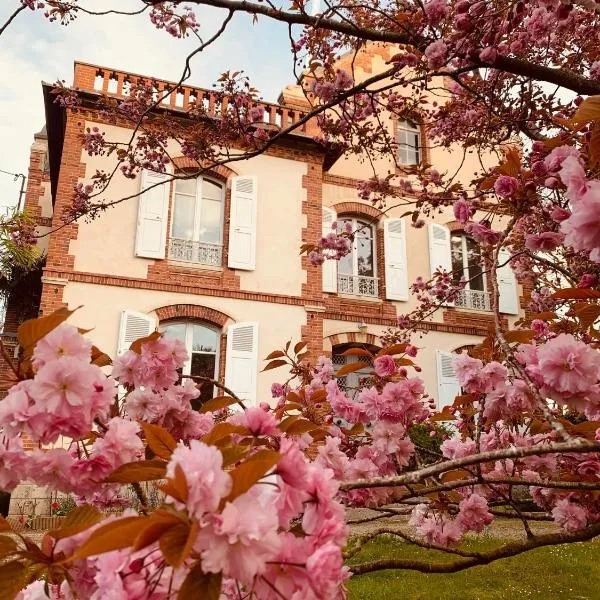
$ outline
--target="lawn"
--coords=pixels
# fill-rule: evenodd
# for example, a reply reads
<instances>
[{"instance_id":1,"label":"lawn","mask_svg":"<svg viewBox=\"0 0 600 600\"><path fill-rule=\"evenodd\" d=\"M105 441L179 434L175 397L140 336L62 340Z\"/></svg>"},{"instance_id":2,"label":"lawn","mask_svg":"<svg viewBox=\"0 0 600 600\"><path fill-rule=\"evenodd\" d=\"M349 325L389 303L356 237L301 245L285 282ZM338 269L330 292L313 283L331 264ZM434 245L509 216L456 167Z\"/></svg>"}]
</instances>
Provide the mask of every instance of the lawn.
<instances>
[{"instance_id":1,"label":"lawn","mask_svg":"<svg viewBox=\"0 0 600 600\"><path fill-rule=\"evenodd\" d=\"M413 571L383 571L354 578L349 582L350 600L514 600L529 599L600 600L600 539L590 542L542 548L526 553L514 558L501 560L494 563L451 574L424 574ZM385 556L390 557L439 560L452 560L439 552L422 550L401 541L389 538L368 543L350 563L372 560ZM469 542L469 548L485 552L500 543L490 537Z\"/></svg>"}]
</instances>

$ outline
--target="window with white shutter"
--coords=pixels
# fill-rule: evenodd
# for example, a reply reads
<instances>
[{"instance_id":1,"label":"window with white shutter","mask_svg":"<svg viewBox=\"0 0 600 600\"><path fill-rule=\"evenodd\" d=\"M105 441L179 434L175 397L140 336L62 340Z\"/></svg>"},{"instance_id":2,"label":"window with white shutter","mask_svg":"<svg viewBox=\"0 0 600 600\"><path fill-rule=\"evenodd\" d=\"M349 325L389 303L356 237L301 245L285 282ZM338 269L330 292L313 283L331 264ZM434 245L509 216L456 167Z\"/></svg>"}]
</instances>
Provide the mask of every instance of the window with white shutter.
<instances>
[{"instance_id":1,"label":"window with white shutter","mask_svg":"<svg viewBox=\"0 0 600 600\"><path fill-rule=\"evenodd\" d=\"M165 252L168 214L170 187L168 181L171 176L167 173L157 173L145 169L141 171L140 178L141 185L139 198L137 227L135 247L135 256L159 259L165 258Z\"/></svg>"},{"instance_id":2,"label":"window with white shutter","mask_svg":"<svg viewBox=\"0 0 600 600\"><path fill-rule=\"evenodd\" d=\"M117 354L119 355L127 351L132 343L138 339L149 336L156 328L156 323L155 319L145 314L130 310L122 310L121 315L118 340Z\"/></svg>"},{"instance_id":3,"label":"window with white shutter","mask_svg":"<svg viewBox=\"0 0 600 600\"><path fill-rule=\"evenodd\" d=\"M437 363L438 395L437 410L441 411L445 406L449 406L453 404L456 397L461 394L461 389L453 367L453 361L457 354L438 351L436 353Z\"/></svg>"},{"instance_id":4,"label":"window with white shutter","mask_svg":"<svg viewBox=\"0 0 600 600\"><path fill-rule=\"evenodd\" d=\"M447 227L434 223L430 223L428 227L430 262L430 270L432 274L440 268L448 272L452 271L452 266L450 240L450 232Z\"/></svg>"},{"instance_id":5,"label":"window with white shutter","mask_svg":"<svg viewBox=\"0 0 600 600\"><path fill-rule=\"evenodd\" d=\"M323 291L333 293L337 292L337 260L331 259L327 259L327 251L325 251L326 260L324 262L322 266L322 279ZM327 207L322 207L322 235L325 236L331 232L333 223L336 222L337 216L335 211Z\"/></svg>"},{"instance_id":6,"label":"window with white shutter","mask_svg":"<svg viewBox=\"0 0 600 600\"><path fill-rule=\"evenodd\" d=\"M519 303L517 283L516 277L510 265L509 260L511 256L507 249L502 248L499 253L498 260L498 264L503 266L498 267L496 273L498 285L499 297L499 312L507 314L515 315L519 313Z\"/></svg>"},{"instance_id":7,"label":"window with white shutter","mask_svg":"<svg viewBox=\"0 0 600 600\"><path fill-rule=\"evenodd\" d=\"M384 246L385 268L386 298L392 300L408 300L408 281L406 247L406 232L404 219L386 219L384 222Z\"/></svg>"},{"instance_id":8,"label":"window with white shutter","mask_svg":"<svg viewBox=\"0 0 600 600\"><path fill-rule=\"evenodd\" d=\"M229 245L228 266L232 268L246 270L254 270L256 259L257 213L257 176L239 176L231 178L231 199Z\"/></svg>"},{"instance_id":9,"label":"window with white shutter","mask_svg":"<svg viewBox=\"0 0 600 600\"><path fill-rule=\"evenodd\" d=\"M256 403L257 395L258 353L258 323L239 323L231 325L228 329L227 340L225 385L242 400Z\"/></svg>"}]
</instances>

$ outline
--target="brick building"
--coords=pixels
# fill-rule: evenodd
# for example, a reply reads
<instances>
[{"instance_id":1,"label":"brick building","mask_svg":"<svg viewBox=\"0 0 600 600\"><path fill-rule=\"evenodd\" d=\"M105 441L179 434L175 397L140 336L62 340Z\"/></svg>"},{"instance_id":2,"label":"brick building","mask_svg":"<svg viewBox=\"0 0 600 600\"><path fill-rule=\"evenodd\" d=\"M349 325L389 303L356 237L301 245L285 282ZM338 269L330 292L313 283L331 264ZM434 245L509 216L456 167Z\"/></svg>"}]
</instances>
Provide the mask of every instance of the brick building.
<instances>
[{"instance_id":1,"label":"brick building","mask_svg":"<svg viewBox=\"0 0 600 600\"><path fill-rule=\"evenodd\" d=\"M379 336L415 305L408 286L419 275L427 276L439 266L465 273L472 281L456 306L443 308L421 326L419 362L428 392L442 405L452 402L458 388L449 363L453 350L479 342L491 324L489 282L481 271L479 247L462 232L446 209L420 229L412 228L402 206L383 213L357 198L357 181L371 176L370 167L355 157L333 156L313 141L314 126L309 122L271 147L262 155L221 167L200 178L169 183L115 206L94 222L64 225L60 217L73 198L74 185L91 177L97 169L110 170L112 157L90 157L82 151L81 136L87 127L99 126L109 139L126 141L132 132L124 126L109 125L87 101L101 94L121 98L135 79L151 81L159 93L168 84L162 80L76 62L73 83L84 103L76 113L53 102L50 86L43 86L47 122L32 146L26 205L35 212L41 230L53 232L41 240L47 256L41 282L40 313L45 315L61 306L81 307L69 321L92 331L87 334L99 348L113 356L127 347L131 341L156 329L184 339L192 355L186 372L213 375L246 399L268 401L270 384L284 375L276 370L260 374L265 356L289 340L306 340L311 357L332 354L337 365L345 361L340 352L352 345L379 346ZM407 166L425 160L441 172L453 170L462 162L458 178L468 185L479 165L479 159L456 148L429 147L426 125L409 121L388 122L399 143L399 161ZM336 221L350 220L362 229L351 254L337 264L329 260L324 267L313 267L298 253L302 242L313 242ZM283 127L302 118L303 98L296 86L287 86L276 105L264 104L267 127ZM193 103L203 103L215 119L222 115L210 91L184 85L164 101L161 110L186 111ZM513 322L523 307L523 291L507 267L500 271L501 311ZM390 49L369 44L353 64L358 81L386 68ZM111 199L132 196L166 177L147 171L133 181L118 174L108 190ZM12 334L23 315L10 303L4 336ZM175 169L197 167L181 156L174 158ZM375 166L385 175L392 165L386 156Z\"/></svg>"}]
</instances>

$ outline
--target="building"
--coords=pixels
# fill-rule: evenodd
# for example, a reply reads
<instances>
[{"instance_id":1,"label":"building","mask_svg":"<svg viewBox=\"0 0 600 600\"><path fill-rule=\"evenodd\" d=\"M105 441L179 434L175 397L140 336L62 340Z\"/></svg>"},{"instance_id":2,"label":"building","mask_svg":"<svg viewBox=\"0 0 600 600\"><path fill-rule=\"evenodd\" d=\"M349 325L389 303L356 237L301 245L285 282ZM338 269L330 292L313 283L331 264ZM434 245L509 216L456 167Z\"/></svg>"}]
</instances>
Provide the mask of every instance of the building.
<instances>
[{"instance_id":1,"label":"building","mask_svg":"<svg viewBox=\"0 0 600 600\"><path fill-rule=\"evenodd\" d=\"M133 340L157 329L184 339L192 355L185 372L213 376L247 400L269 401L271 383L285 377L279 370L261 373L266 355L289 341L306 340L311 358L330 353L337 365L347 360L340 352L352 345L379 346L379 336L416 305L408 286L419 274L426 277L439 266L462 271L472 280L457 305L445 307L421 325L419 362L428 392L437 398L438 408L452 402L459 389L450 364L452 351L481 341L492 322L487 277L481 273L478 244L464 235L448 209L421 229L412 228L401 207L382 213L357 197L357 181L370 176L369 168L356 157L339 157L327 152L312 139L315 125L309 122L259 156L215 169L201 178L156 187L134 199L116 205L95 221L64 225L60 216L72 200L74 186L114 159L88 155L82 150L81 137L87 127L98 126L111 139L127 140L130 129L105 123L100 112L84 102L100 94L121 98L135 79L150 80L159 92L167 82L79 62L75 64L74 85L85 104L75 113L54 103L50 85L43 86L47 122L32 146L26 205L37 215L40 231L52 232L40 242L48 255L41 280L40 314L47 314L62 306L81 307L69 321L88 330L94 344L112 356L124 350ZM442 173L462 162L462 149L429 146L426 125L403 121L388 123L399 144L399 162L410 166L424 159ZM338 263L328 260L323 267L314 267L298 252L302 243L316 241L334 220L350 220L363 227L351 254ZM264 104L268 127L279 127L302 118L304 104L296 86L288 86L280 97L280 105ZM204 103L215 118L221 117L210 91L184 85L163 102L163 110L182 111L194 103ZM501 269L501 310L512 323L523 309L526 295L508 267ZM369 45L353 63L358 81L384 69L392 51L384 46ZM111 199L133 196L166 176L146 171L134 181L118 174L109 189ZM460 171L461 182L468 184L480 164L474 155L466 155ZM22 316L10 302L4 335L10 338ZM181 156L174 159L174 168L184 170L198 165ZM384 156L377 167L386 174L392 165ZM202 394L209 397L213 390L206 385ZM348 376L348 387L360 373Z\"/></svg>"}]
</instances>

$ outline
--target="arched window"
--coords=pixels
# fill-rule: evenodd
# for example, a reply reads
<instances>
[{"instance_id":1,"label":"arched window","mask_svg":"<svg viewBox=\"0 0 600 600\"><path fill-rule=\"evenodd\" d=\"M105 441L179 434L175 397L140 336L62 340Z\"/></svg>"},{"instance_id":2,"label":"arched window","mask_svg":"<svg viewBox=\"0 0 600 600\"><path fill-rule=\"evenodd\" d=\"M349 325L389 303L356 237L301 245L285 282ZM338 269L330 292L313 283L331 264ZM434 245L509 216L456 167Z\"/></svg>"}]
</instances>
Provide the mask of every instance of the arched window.
<instances>
[{"instance_id":1,"label":"arched window","mask_svg":"<svg viewBox=\"0 0 600 600\"><path fill-rule=\"evenodd\" d=\"M163 336L180 339L185 344L189 357L182 370L182 375L208 377L215 380L218 376L219 336L219 330L203 323L193 322L170 322L158 327ZM199 405L214 397L214 386L206 383L201 386L201 394L198 400Z\"/></svg>"},{"instance_id":2,"label":"arched window","mask_svg":"<svg viewBox=\"0 0 600 600\"><path fill-rule=\"evenodd\" d=\"M461 307L487 311L491 310L490 296L487 290L487 284L483 267L483 261L479 245L471 238L457 231L451 235L451 248L453 279L456 285L464 278L466 284L456 304Z\"/></svg>"},{"instance_id":3,"label":"arched window","mask_svg":"<svg viewBox=\"0 0 600 600\"><path fill-rule=\"evenodd\" d=\"M177 179L175 183L175 194L173 203L169 257L174 260L205 265L222 266L223 222L224 188L222 184L206 178L200 177L192 179Z\"/></svg>"},{"instance_id":4,"label":"arched window","mask_svg":"<svg viewBox=\"0 0 600 600\"><path fill-rule=\"evenodd\" d=\"M351 252L339 260L338 267L338 293L354 295L378 297L378 292L375 255L376 241L374 227L368 223L357 219L341 217L338 221L338 230L344 231L348 222L356 236L355 237Z\"/></svg>"},{"instance_id":5,"label":"arched window","mask_svg":"<svg viewBox=\"0 0 600 600\"><path fill-rule=\"evenodd\" d=\"M371 373L373 369L372 361L367 357L354 355L346 356L342 353L351 348L356 348L367 349L374 353L380 349L369 344L348 343L335 345L332 350L332 360L334 367L334 372L336 372L342 367L349 364L361 363L365 363L364 367L337 379L339 388L351 398L355 398L361 386L368 384L371 377Z\"/></svg>"},{"instance_id":6,"label":"arched window","mask_svg":"<svg viewBox=\"0 0 600 600\"><path fill-rule=\"evenodd\" d=\"M421 160L421 135L420 126L409 120L402 120L398 122L398 136L399 162L403 165L418 165Z\"/></svg>"}]
</instances>

